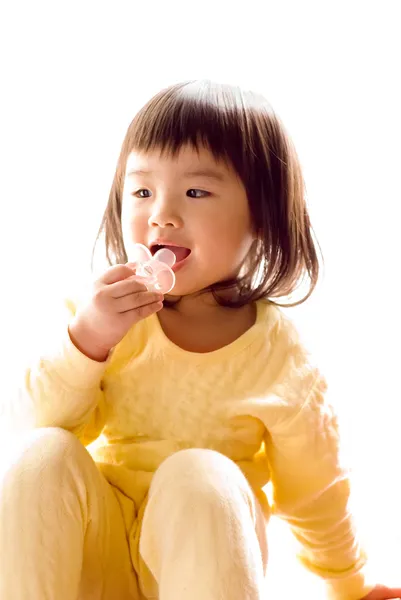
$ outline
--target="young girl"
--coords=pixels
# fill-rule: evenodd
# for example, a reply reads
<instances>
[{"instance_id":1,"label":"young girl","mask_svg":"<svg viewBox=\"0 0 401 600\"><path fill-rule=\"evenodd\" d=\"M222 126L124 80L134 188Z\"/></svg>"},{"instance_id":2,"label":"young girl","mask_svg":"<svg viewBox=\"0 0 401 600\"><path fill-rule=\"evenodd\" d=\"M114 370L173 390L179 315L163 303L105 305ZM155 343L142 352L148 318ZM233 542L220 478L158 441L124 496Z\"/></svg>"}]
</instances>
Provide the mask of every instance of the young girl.
<instances>
[{"instance_id":1,"label":"young girl","mask_svg":"<svg viewBox=\"0 0 401 600\"><path fill-rule=\"evenodd\" d=\"M28 369L13 416L33 430L12 458L0 484L0 598L6 600L136 600L142 598L168 600L254 600L262 598L267 558L266 526L272 510L288 522L301 545L303 564L326 581L329 598L346 600L396 598L401 591L368 584L364 575L365 557L356 538L348 509L349 481L339 461L338 429L334 413L325 396L326 384L291 324L273 300L292 293L305 275L309 275L311 294L318 278L318 261L305 201L302 173L294 148L277 115L263 98L226 85L194 82L171 86L157 95L134 118L125 137L102 224L110 266L96 282L90 295L76 305L69 301L65 323L60 324L58 342ZM176 253L176 286L167 297L148 291L129 259L129 250L133 242L145 244L152 252L166 246ZM274 502L271 508L262 488L272 484Z\"/></svg>"}]
</instances>

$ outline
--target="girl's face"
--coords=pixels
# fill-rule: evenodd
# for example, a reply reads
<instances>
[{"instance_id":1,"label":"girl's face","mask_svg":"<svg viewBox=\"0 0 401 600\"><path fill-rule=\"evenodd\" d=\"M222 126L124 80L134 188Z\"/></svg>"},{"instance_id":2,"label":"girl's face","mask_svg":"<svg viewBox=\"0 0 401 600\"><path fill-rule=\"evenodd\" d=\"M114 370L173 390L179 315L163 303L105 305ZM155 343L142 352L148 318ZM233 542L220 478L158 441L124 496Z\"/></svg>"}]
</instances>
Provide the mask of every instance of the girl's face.
<instances>
[{"instance_id":1,"label":"girl's face","mask_svg":"<svg viewBox=\"0 0 401 600\"><path fill-rule=\"evenodd\" d=\"M144 153L133 151L128 158L123 191L122 214L122 226L124 245L130 259L130 244L139 242L147 246L153 253L163 244L176 252L176 284L172 294L181 296L197 292L219 281L236 276L252 244L254 237L246 192L235 171L222 162L217 162L209 150L202 148L198 152L190 146L183 146L175 158L167 154L162 157L159 150Z\"/></svg>"}]
</instances>

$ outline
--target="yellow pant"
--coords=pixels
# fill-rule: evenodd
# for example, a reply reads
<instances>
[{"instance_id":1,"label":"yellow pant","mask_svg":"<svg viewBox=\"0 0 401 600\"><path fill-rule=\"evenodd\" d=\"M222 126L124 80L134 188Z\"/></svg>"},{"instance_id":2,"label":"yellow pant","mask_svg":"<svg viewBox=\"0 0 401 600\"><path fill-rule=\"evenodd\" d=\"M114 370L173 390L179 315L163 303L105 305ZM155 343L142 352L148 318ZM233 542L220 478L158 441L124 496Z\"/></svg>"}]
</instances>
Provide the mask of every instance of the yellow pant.
<instances>
[{"instance_id":1,"label":"yellow pant","mask_svg":"<svg viewBox=\"0 0 401 600\"><path fill-rule=\"evenodd\" d=\"M130 536L117 490L107 482L88 452L73 435L61 429L37 429L7 458L7 468L0 477L0 600L138 600L144 598L159 598L165 600L252 600L262 598L267 554L264 519L259 505L239 468L226 457L209 450L187 450L179 452L164 461L154 476L141 522L132 524L140 534L137 549L130 547ZM136 552L140 561L132 559Z\"/></svg>"}]
</instances>

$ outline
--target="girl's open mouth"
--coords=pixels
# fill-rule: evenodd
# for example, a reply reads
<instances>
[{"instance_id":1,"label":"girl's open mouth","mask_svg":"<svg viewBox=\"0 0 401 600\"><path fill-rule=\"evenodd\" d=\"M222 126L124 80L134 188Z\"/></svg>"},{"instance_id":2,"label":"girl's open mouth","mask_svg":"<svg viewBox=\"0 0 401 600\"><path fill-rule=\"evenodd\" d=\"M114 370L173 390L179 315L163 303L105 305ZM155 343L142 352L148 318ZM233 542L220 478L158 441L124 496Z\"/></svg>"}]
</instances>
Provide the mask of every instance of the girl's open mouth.
<instances>
[{"instance_id":1,"label":"girl's open mouth","mask_svg":"<svg viewBox=\"0 0 401 600\"><path fill-rule=\"evenodd\" d=\"M156 244L151 247L152 256L159 250L163 248L167 248L174 253L176 258L176 262L174 266L173 265L173 270L175 270L174 267L178 265L188 258L191 253L191 250L185 247L168 245L156 245Z\"/></svg>"}]
</instances>

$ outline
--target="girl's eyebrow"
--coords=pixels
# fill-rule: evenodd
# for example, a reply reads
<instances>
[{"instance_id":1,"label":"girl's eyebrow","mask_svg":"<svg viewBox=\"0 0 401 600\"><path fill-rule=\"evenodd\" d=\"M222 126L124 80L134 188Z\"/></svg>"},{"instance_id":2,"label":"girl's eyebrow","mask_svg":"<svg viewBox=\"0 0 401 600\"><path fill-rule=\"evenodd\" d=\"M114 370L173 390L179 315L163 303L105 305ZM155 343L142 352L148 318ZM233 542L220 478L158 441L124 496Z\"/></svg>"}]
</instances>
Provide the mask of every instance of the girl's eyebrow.
<instances>
[{"instance_id":1,"label":"girl's eyebrow","mask_svg":"<svg viewBox=\"0 0 401 600\"><path fill-rule=\"evenodd\" d=\"M216 170L212 169L197 169L199 170L188 171L183 173L183 177L188 178L198 177L202 177L212 179L221 182L225 181L225 176L220 172ZM152 171L143 169L131 169L127 174L127 176L144 175L148 175L152 174Z\"/></svg>"}]
</instances>

